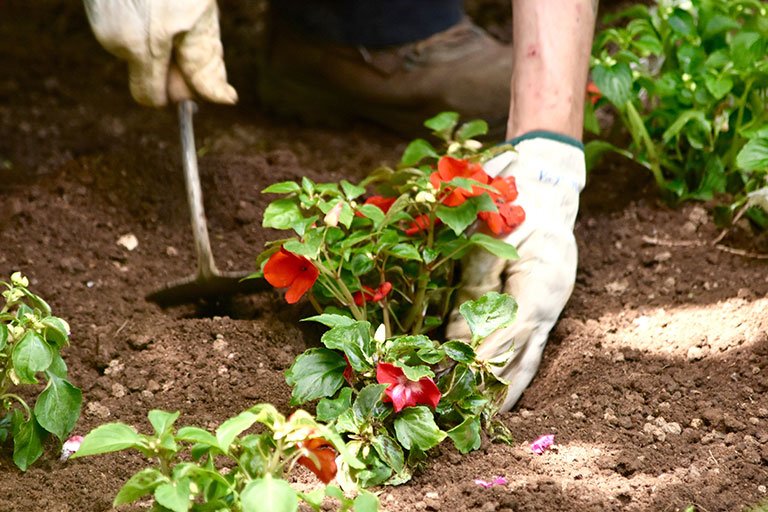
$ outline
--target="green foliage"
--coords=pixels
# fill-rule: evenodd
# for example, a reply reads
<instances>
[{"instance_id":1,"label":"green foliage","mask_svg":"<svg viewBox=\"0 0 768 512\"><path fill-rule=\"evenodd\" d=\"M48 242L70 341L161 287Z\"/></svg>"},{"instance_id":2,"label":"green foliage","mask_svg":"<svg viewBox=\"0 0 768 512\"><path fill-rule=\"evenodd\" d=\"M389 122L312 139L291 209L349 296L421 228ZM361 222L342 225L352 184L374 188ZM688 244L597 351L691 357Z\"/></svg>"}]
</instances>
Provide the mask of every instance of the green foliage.
<instances>
[{"instance_id":1,"label":"green foliage","mask_svg":"<svg viewBox=\"0 0 768 512\"><path fill-rule=\"evenodd\" d=\"M513 322L517 308L513 298L492 292L477 300L464 303L460 310L473 332L472 344L454 340L441 344L424 335L401 334L387 337L383 325L373 334L370 323L363 321L336 321L344 316L320 315L312 318L317 322L332 326L321 338L324 348L313 348L298 357L287 373L287 381L293 388L294 402L299 403L321 397L317 406L318 416L346 439L350 448L365 464L366 469L349 471L363 486L406 482L423 454L449 437L459 451L465 453L480 448L480 432L483 425L488 426L506 392L506 384L498 380L491 371L496 362L479 360L473 348L492 332ZM397 381L415 393L439 389L439 399L434 410L431 403L415 400L400 410L394 407L392 383L381 375L382 362L394 365L402 375ZM319 351L342 364L334 369L335 379L331 385L324 385L318 375L323 365L310 362Z\"/></svg>"},{"instance_id":2,"label":"green foliage","mask_svg":"<svg viewBox=\"0 0 768 512\"><path fill-rule=\"evenodd\" d=\"M374 512L378 510L378 498L367 491L359 491L355 499L348 498L335 486L322 487L307 495L293 489L284 477L298 464L319 466L331 477L336 473L336 462L318 458L319 449L313 444L321 440L322 450L331 449L338 453L345 466L354 470L363 470L363 465L352 456L339 436L304 411L298 409L287 419L270 404L259 404L225 421L212 433L197 427L174 428L180 414L154 410L148 414L154 434L143 434L123 423L110 423L98 427L85 436L79 449L71 459L125 450L135 450L156 463L155 467L142 468L124 484L114 499L113 506L129 504L150 495L158 508L175 512L220 510L266 510L278 512L295 512L302 501L314 510L322 510L323 498L327 496L338 500L340 511ZM257 424L262 426L261 433L244 433Z\"/></svg>"},{"instance_id":3,"label":"green foliage","mask_svg":"<svg viewBox=\"0 0 768 512\"><path fill-rule=\"evenodd\" d=\"M617 150L651 171L657 184L668 198L675 200L708 200L719 197L731 202L731 211L745 203L747 193L765 187L768 168L768 62L768 14L764 3L753 0L693 0L681 3L658 0L654 6L636 5L605 20L610 26L596 36L593 50L592 77L603 98L598 101L611 103L632 138L628 150ZM616 148L603 141L588 143L589 162L594 163L601 154ZM596 126L593 110L588 108L586 126Z\"/></svg>"},{"instance_id":4,"label":"green foliage","mask_svg":"<svg viewBox=\"0 0 768 512\"><path fill-rule=\"evenodd\" d=\"M43 442L52 434L62 443L72 430L79 416L82 400L82 392L67 380L67 369L59 351L69 344L69 326L65 321L52 315L50 307L45 301L28 290L28 280L17 272L11 276L10 282L0 282L6 289L2 294L5 302L0 312L0 440L12 438L14 446L13 455L14 463L24 471L43 454ZM14 389L20 386L40 384L41 378L46 386L40 391L32 408Z\"/></svg>"}]
</instances>

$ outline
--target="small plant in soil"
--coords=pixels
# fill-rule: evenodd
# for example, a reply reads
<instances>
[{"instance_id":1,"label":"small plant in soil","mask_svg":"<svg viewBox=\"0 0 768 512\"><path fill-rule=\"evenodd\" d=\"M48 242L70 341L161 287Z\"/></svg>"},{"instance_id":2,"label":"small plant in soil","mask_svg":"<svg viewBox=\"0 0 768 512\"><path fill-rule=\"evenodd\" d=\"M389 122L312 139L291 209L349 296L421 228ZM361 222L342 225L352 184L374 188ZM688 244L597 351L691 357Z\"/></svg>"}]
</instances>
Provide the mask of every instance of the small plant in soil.
<instances>
[{"instance_id":1,"label":"small plant in soil","mask_svg":"<svg viewBox=\"0 0 768 512\"><path fill-rule=\"evenodd\" d=\"M134 428L122 423L110 423L97 427L86 436L73 458L126 450L135 450L154 462L155 466L142 469L131 477L120 490L114 500L115 507L151 496L154 510L179 512L194 511L245 511L296 512L301 501L314 510L322 510L327 497L335 499L340 511L372 512L378 510L378 497L362 489L354 499L348 498L338 486L328 485L307 493L296 490L285 480L298 465L308 468L326 485L336 477L338 463L360 470L364 467L349 451L338 434L318 422L307 412L299 409L286 419L271 404L259 404L223 422L214 433L192 426L174 428L180 414L154 410L147 415L154 431L151 435L139 434ZM245 433L257 424L262 426L261 433Z\"/></svg>"},{"instance_id":2,"label":"small plant in soil","mask_svg":"<svg viewBox=\"0 0 768 512\"><path fill-rule=\"evenodd\" d=\"M588 161L605 150L615 150L633 159L651 171L658 186L672 199L708 200L727 193L727 204L715 209L715 220L727 225L742 208L753 223L768 229L768 214L758 199L765 196L768 161L768 59L768 9L764 2L753 0L691 0L683 3L658 0L653 6L635 5L603 20L610 25L596 36L593 52L592 77L603 98L592 96L597 105L608 102L615 107L618 118L632 137L628 150L619 149L604 141L587 144ZM591 109L592 102L588 102L587 128L597 133L599 129ZM763 188L762 196L757 198L748 194Z\"/></svg>"},{"instance_id":3,"label":"small plant in soil","mask_svg":"<svg viewBox=\"0 0 768 512\"><path fill-rule=\"evenodd\" d=\"M51 433L63 443L79 417L82 399L81 391L67 380L67 367L59 352L69 343L69 326L63 319L53 316L49 304L28 290L29 280L17 272L11 276L10 282L0 282L7 289L1 293L5 302L0 312L0 398L2 405L0 412L0 443L13 439L13 461L20 469L25 470L42 455L45 440ZM30 397L37 395L32 407Z\"/></svg>"},{"instance_id":4,"label":"small plant in soil","mask_svg":"<svg viewBox=\"0 0 768 512\"><path fill-rule=\"evenodd\" d=\"M461 306L461 312L472 330L472 340L439 342L430 337L449 315L458 262L471 251L486 251L505 260L518 257L514 247L493 236L510 234L525 218L524 210L514 203L517 195L514 177L494 178L485 172L482 164L509 146L485 148L473 138L485 134L487 127L482 120L459 124L457 113L443 113L424 123L445 144L442 152L422 138L408 145L397 168L380 167L360 183L315 183L309 180L276 183L263 191L283 195L265 209L263 226L280 230L293 230L293 235L271 242L257 260L261 268L259 275L278 288L287 288L286 301L293 304L306 295L319 314L309 319L331 328L322 337L323 348L313 348L300 355L286 373L294 405L318 399L318 418L329 423L346 439L351 450L367 467L361 471L351 467L340 473L367 486L406 482L427 451L449 437L461 453L479 448L481 426L494 427L492 420L507 386L492 374L492 365L503 365L510 353L489 362L478 359L475 350L484 338L515 321L516 303L512 297L494 292Z\"/></svg>"}]
</instances>

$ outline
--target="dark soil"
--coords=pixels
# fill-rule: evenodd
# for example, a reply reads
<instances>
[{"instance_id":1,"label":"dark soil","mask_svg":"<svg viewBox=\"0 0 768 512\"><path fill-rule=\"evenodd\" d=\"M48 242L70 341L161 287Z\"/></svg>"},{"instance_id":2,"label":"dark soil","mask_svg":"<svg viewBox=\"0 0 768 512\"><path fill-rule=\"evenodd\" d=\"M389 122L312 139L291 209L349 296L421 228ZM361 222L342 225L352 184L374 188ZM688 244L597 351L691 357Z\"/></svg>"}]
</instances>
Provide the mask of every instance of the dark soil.
<instances>
[{"instance_id":1,"label":"dark soil","mask_svg":"<svg viewBox=\"0 0 768 512\"><path fill-rule=\"evenodd\" d=\"M739 511L766 496L768 457L768 262L719 251L708 245L719 233L701 205L672 209L658 202L648 176L625 162L616 160L590 175L576 230L580 248L580 269L574 294L551 337L540 373L513 412L502 417L517 439L513 445L485 443L480 451L464 457L447 448L436 451L427 470L405 486L381 489L381 500L388 511L681 510L692 504L702 511ZM139 108L128 98L124 67L101 50L89 32L79 3L12 1L0 2L0 59L5 73L0 74L0 277L19 269L72 327L72 346L64 353L74 382L83 389L85 401L77 433L83 433L106 421L122 421L147 430L146 412L154 408L182 411L182 423L210 427L257 402L270 401L287 414L289 390L281 375L294 356L317 340L317 332L296 322L307 311L285 306L278 292L266 292L204 309L189 306L163 311L143 297L169 280L191 274L194 262L173 112ZM259 226L266 200L258 191L274 181L304 177L327 180L358 177L382 162L394 162L406 142L366 124L351 124L345 129L311 129L265 116L253 101L251 36L257 28L256 15L238 3L224 28L230 73L244 100L239 108L202 107L196 119L198 143L206 151L200 162L214 249L221 268L248 270L269 234ZM106 511L121 484L143 463L139 456L120 454L60 463L53 442L43 459L25 474L16 470L6 450L0 460L0 511ZM557 447L538 457L527 447L534 437L553 432ZM509 485L483 490L473 479L506 476ZM744 248L746 229L741 225L724 243ZM116 243L122 235L135 234L139 246L131 252Z\"/></svg>"}]
</instances>

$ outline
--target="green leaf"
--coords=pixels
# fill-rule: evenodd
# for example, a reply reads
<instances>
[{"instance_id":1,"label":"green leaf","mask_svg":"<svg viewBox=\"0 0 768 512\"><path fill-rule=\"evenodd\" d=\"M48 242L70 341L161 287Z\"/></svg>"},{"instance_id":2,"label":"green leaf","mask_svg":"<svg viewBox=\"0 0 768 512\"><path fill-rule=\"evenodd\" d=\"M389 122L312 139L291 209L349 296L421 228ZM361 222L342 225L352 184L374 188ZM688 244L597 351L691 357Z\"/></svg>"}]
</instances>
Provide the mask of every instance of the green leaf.
<instances>
[{"instance_id":1,"label":"green leaf","mask_svg":"<svg viewBox=\"0 0 768 512\"><path fill-rule=\"evenodd\" d=\"M592 79L605 98L620 110L623 111L626 103L632 100L632 73L629 65L623 62L619 62L610 67L603 64L599 64L592 69Z\"/></svg>"},{"instance_id":2,"label":"green leaf","mask_svg":"<svg viewBox=\"0 0 768 512\"><path fill-rule=\"evenodd\" d=\"M343 357L335 351L323 348L313 348L298 356L286 373L286 381L292 388L291 405L297 405L312 400L325 397L333 396L344 383L343 372L347 365Z\"/></svg>"},{"instance_id":3,"label":"green leaf","mask_svg":"<svg viewBox=\"0 0 768 512\"><path fill-rule=\"evenodd\" d=\"M351 408L352 387L343 387L339 393L339 395L336 399L324 398L319 401L316 410L316 417L318 421L327 422L333 421L337 418L345 411Z\"/></svg>"},{"instance_id":4,"label":"green leaf","mask_svg":"<svg viewBox=\"0 0 768 512\"><path fill-rule=\"evenodd\" d=\"M485 338L497 330L511 325L515 320L517 309L517 303L510 295L493 292L488 292L477 300L464 302L459 309L460 313L468 323L473 336L473 341Z\"/></svg>"},{"instance_id":5,"label":"green leaf","mask_svg":"<svg viewBox=\"0 0 768 512\"><path fill-rule=\"evenodd\" d=\"M398 443L388 435L383 434L379 434L372 439L371 444L381 459L397 473L403 472L404 467L404 455L402 449Z\"/></svg>"},{"instance_id":6,"label":"green leaf","mask_svg":"<svg viewBox=\"0 0 768 512\"><path fill-rule=\"evenodd\" d=\"M172 482L163 483L157 486L154 492L155 499L158 504L174 512L187 512L191 506L190 485L190 478L183 478Z\"/></svg>"},{"instance_id":7,"label":"green leaf","mask_svg":"<svg viewBox=\"0 0 768 512\"><path fill-rule=\"evenodd\" d=\"M243 510L254 511L285 512L296 512L298 509L298 495L286 481L272 477L271 475L266 475L262 478L251 481L247 484L240 496Z\"/></svg>"},{"instance_id":8,"label":"green leaf","mask_svg":"<svg viewBox=\"0 0 768 512\"><path fill-rule=\"evenodd\" d=\"M301 191L299 184L293 181L285 181L281 182L275 183L262 190L262 193L273 193L280 194L297 193Z\"/></svg>"},{"instance_id":9,"label":"green leaf","mask_svg":"<svg viewBox=\"0 0 768 512\"><path fill-rule=\"evenodd\" d=\"M401 164L405 166L413 166L418 164L426 158L439 158L439 155L430 143L423 139L416 139L409 143L409 144L405 150L401 159Z\"/></svg>"},{"instance_id":10,"label":"green leaf","mask_svg":"<svg viewBox=\"0 0 768 512\"><path fill-rule=\"evenodd\" d=\"M292 229L295 224L303 220L303 215L299 206L294 199L285 198L274 201L268 205L263 215L263 227L281 230Z\"/></svg>"},{"instance_id":11,"label":"green leaf","mask_svg":"<svg viewBox=\"0 0 768 512\"><path fill-rule=\"evenodd\" d=\"M484 249L490 253L500 258L504 259L513 260L518 259L518 254L514 246L502 239L500 239L481 233L475 233L469 239L471 243Z\"/></svg>"},{"instance_id":12,"label":"green leaf","mask_svg":"<svg viewBox=\"0 0 768 512\"><path fill-rule=\"evenodd\" d=\"M475 203L470 199L458 206L454 207L449 207L441 204L436 209L436 215L440 220L451 228L457 236L464 232L477 218L479 212Z\"/></svg>"},{"instance_id":13,"label":"green leaf","mask_svg":"<svg viewBox=\"0 0 768 512\"><path fill-rule=\"evenodd\" d=\"M62 441L64 441L75 425L79 417L82 400L82 391L66 380L49 373L49 380L48 384L38 397L34 409L36 418L42 428L50 432Z\"/></svg>"},{"instance_id":14,"label":"green leaf","mask_svg":"<svg viewBox=\"0 0 768 512\"><path fill-rule=\"evenodd\" d=\"M225 453L229 453L230 448L235 438L255 424L259 419L258 415L250 410L246 410L233 417L226 420L218 427L215 434L219 448Z\"/></svg>"},{"instance_id":15,"label":"green leaf","mask_svg":"<svg viewBox=\"0 0 768 512\"><path fill-rule=\"evenodd\" d=\"M301 321L314 321L331 328L339 326L349 326L354 325L357 321L350 317L338 314L329 314L326 313L302 319Z\"/></svg>"},{"instance_id":16,"label":"green leaf","mask_svg":"<svg viewBox=\"0 0 768 512\"><path fill-rule=\"evenodd\" d=\"M414 407L409 407L400 412L394 423L397 439L404 448L409 449L416 447L423 451L427 451L437 445L446 437L446 433L440 430L434 420L433 412L428 408L424 406L418 406Z\"/></svg>"},{"instance_id":17,"label":"green leaf","mask_svg":"<svg viewBox=\"0 0 768 512\"><path fill-rule=\"evenodd\" d=\"M8 334L8 330L6 325L4 323L0 323L0 350L4 349L7 343Z\"/></svg>"},{"instance_id":18,"label":"green leaf","mask_svg":"<svg viewBox=\"0 0 768 512\"><path fill-rule=\"evenodd\" d=\"M353 184L346 180L342 180L340 183L343 191L347 199L351 201L364 194L366 191L365 187Z\"/></svg>"},{"instance_id":19,"label":"green leaf","mask_svg":"<svg viewBox=\"0 0 768 512\"><path fill-rule=\"evenodd\" d=\"M189 427L183 427L177 431L176 438L180 441L185 441L198 444L202 444L213 447L218 447L218 441L214 435L204 429L197 427L187 426Z\"/></svg>"},{"instance_id":20,"label":"green leaf","mask_svg":"<svg viewBox=\"0 0 768 512\"><path fill-rule=\"evenodd\" d=\"M155 431L157 437L161 437L163 435L169 433L173 425L181 414L177 411L172 413L156 409L150 411L148 414L148 418Z\"/></svg>"},{"instance_id":21,"label":"green leaf","mask_svg":"<svg viewBox=\"0 0 768 512\"><path fill-rule=\"evenodd\" d=\"M457 448L463 455L481 447L481 441L480 430L481 426L479 417L470 417L465 419L462 423L447 432L447 434L452 440Z\"/></svg>"},{"instance_id":22,"label":"green leaf","mask_svg":"<svg viewBox=\"0 0 768 512\"><path fill-rule=\"evenodd\" d=\"M401 259L406 260L417 261L421 261L421 256L417 248L411 244L407 243L400 243L391 247L386 250L389 254L396 256Z\"/></svg>"},{"instance_id":23,"label":"green leaf","mask_svg":"<svg viewBox=\"0 0 768 512\"><path fill-rule=\"evenodd\" d=\"M357 253L351 258L350 263L350 270L354 276L361 276L369 272L374 268L374 264L372 259L369 255L361 253Z\"/></svg>"},{"instance_id":24,"label":"green leaf","mask_svg":"<svg viewBox=\"0 0 768 512\"><path fill-rule=\"evenodd\" d=\"M54 349L37 333L31 330L26 332L19 342L13 347L12 358L14 371L22 383L29 384L35 384L38 382L34 375L38 372L45 371L51 364L53 360Z\"/></svg>"},{"instance_id":25,"label":"green leaf","mask_svg":"<svg viewBox=\"0 0 768 512\"><path fill-rule=\"evenodd\" d=\"M354 499L353 508L354 512L378 512L379 508L379 500L376 495L366 490L362 489Z\"/></svg>"},{"instance_id":26,"label":"green leaf","mask_svg":"<svg viewBox=\"0 0 768 512\"><path fill-rule=\"evenodd\" d=\"M145 448L147 445L144 438L134 428L122 423L107 423L96 428L87 434L83 440L79 449L70 458L78 458L90 455L95 455L113 452L131 448Z\"/></svg>"},{"instance_id":27,"label":"green leaf","mask_svg":"<svg viewBox=\"0 0 768 512\"><path fill-rule=\"evenodd\" d=\"M168 478L162 474L159 470L152 468L145 468L132 476L122 487L118 492L112 505L116 507L125 504L131 503L147 495L152 494L161 483L167 482Z\"/></svg>"},{"instance_id":28,"label":"green leaf","mask_svg":"<svg viewBox=\"0 0 768 512\"><path fill-rule=\"evenodd\" d=\"M304 234L303 241L291 240L283 244L283 248L287 251L311 259L315 259L318 257L323 241L324 234L326 230L323 228L318 229L311 229Z\"/></svg>"},{"instance_id":29,"label":"green leaf","mask_svg":"<svg viewBox=\"0 0 768 512\"><path fill-rule=\"evenodd\" d=\"M754 64L763 58L762 51L764 44L759 34L754 32L739 32L733 38L730 45L731 58L737 69L748 70L752 68Z\"/></svg>"},{"instance_id":30,"label":"green leaf","mask_svg":"<svg viewBox=\"0 0 768 512\"><path fill-rule=\"evenodd\" d=\"M703 37L707 39L726 31L736 30L740 28L740 24L734 19L721 14L715 14L709 18L704 26Z\"/></svg>"},{"instance_id":31,"label":"green leaf","mask_svg":"<svg viewBox=\"0 0 768 512\"><path fill-rule=\"evenodd\" d=\"M756 138L748 141L739 152L736 159L736 163L739 168L746 171L755 171L768 169L768 138Z\"/></svg>"},{"instance_id":32,"label":"green leaf","mask_svg":"<svg viewBox=\"0 0 768 512\"><path fill-rule=\"evenodd\" d=\"M369 370L372 366L372 359L374 348L371 333L371 328L370 323L359 321L347 326L343 325L334 327L322 335L321 342L329 349L339 350L345 353L348 359L350 365L355 371L360 372Z\"/></svg>"},{"instance_id":33,"label":"green leaf","mask_svg":"<svg viewBox=\"0 0 768 512\"><path fill-rule=\"evenodd\" d=\"M456 132L456 139L461 142L471 139L488 133L488 125L486 121L482 120L475 120L462 124Z\"/></svg>"},{"instance_id":34,"label":"green leaf","mask_svg":"<svg viewBox=\"0 0 768 512\"><path fill-rule=\"evenodd\" d=\"M679 135L682 130L688 123L693 122L701 127L701 129L708 133L711 132L711 123L706 118L705 113L698 110L687 110L679 114L677 118L667 129L662 136L662 142L666 144Z\"/></svg>"},{"instance_id":35,"label":"green leaf","mask_svg":"<svg viewBox=\"0 0 768 512\"><path fill-rule=\"evenodd\" d=\"M373 221L374 225L378 227L385 219L385 214L379 207L372 204L364 204L358 208L358 211L367 218L371 219Z\"/></svg>"},{"instance_id":36,"label":"green leaf","mask_svg":"<svg viewBox=\"0 0 768 512\"><path fill-rule=\"evenodd\" d=\"M45 339L52 342L60 349L67 345L70 332L70 328L66 321L57 317L46 317L40 321L45 326L44 335Z\"/></svg>"},{"instance_id":37,"label":"green leaf","mask_svg":"<svg viewBox=\"0 0 768 512\"><path fill-rule=\"evenodd\" d=\"M632 153L624 149L618 147L608 142L600 140L593 140L585 144L584 150L586 167L588 171L590 171L597 167L605 154L609 152L613 152L630 159L634 159Z\"/></svg>"},{"instance_id":38,"label":"green leaf","mask_svg":"<svg viewBox=\"0 0 768 512\"><path fill-rule=\"evenodd\" d=\"M353 406L353 412L358 420L367 420L371 418L377 405L381 403L384 391L388 386L388 384L369 384L360 390Z\"/></svg>"},{"instance_id":39,"label":"green leaf","mask_svg":"<svg viewBox=\"0 0 768 512\"><path fill-rule=\"evenodd\" d=\"M675 8L673 12L669 17L667 21L671 29L678 34L685 36L692 36L696 31L696 25L693 16L688 12L680 8Z\"/></svg>"},{"instance_id":40,"label":"green leaf","mask_svg":"<svg viewBox=\"0 0 768 512\"><path fill-rule=\"evenodd\" d=\"M443 112L424 122L424 126L432 130L439 137L447 141L457 124L459 119L459 114L455 112Z\"/></svg>"},{"instance_id":41,"label":"green leaf","mask_svg":"<svg viewBox=\"0 0 768 512\"><path fill-rule=\"evenodd\" d=\"M404 375L406 376L408 380L416 382L425 377L434 377L434 373L429 366L425 365L421 365L413 366L405 364L400 362L395 365L403 370Z\"/></svg>"},{"instance_id":42,"label":"green leaf","mask_svg":"<svg viewBox=\"0 0 768 512\"><path fill-rule=\"evenodd\" d=\"M54 352L53 360L46 372L57 377L61 379L67 379L67 368L66 364L60 354Z\"/></svg>"},{"instance_id":43,"label":"green leaf","mask_svg":"<svg viewBox=\"0 0 768 512\"><path fill-rule=\"evenodd\" d=\"M43 454L43 442L46 436L45 432L33 416L30 420L14 426L14 445L13 458L14 462L22 471L26 471L30 465L36 461Z\"/></svg>"},{"instance_id":44,"label":"green leaf","mask_svg":"<svg viewBox=\"0 0 768 512\"><path fill-rule=\"evenodd\" d=\"M734 84L733 80L727 75L707 75L705 78L705 84L707 89L717 101L723 98L732 90Z\"/></svg>"},{"instance_id":45,"label":"green leaf","mask_svg":"<svg viewBox=\"0 0 768 512\"><path fill-rule=\"evenodd\" d=\"M476 356L474 349L464 342L456 340L452 340L442 344L441 346L447 356L457 362L469 364L475 362Z\"/></svg>"}]
</instances>

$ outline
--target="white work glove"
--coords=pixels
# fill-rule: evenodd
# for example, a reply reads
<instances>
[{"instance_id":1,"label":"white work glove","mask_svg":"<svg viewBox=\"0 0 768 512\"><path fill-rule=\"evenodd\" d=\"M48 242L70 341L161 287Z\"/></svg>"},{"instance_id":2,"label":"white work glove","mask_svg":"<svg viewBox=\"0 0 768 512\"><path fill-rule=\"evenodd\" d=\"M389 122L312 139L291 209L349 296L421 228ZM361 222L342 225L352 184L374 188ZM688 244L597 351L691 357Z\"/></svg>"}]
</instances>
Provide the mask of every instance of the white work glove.
<instances>
[{"instance_id":1,"label":"white work glove","mask_svg":"<svg viewBox=\"0 0 768 512\"><path fill-rule=\"evenodd\" d=\"M515 348L511 358L505 366L494 372L511 384L501 410L507 411L513 407L533 378L539 366L549 333L573 290L577 264L577 248L572 231L577 213L579 194L585 184L585 163L583 150L576 140L545 132L531 132L515 145L516 152L506 152L487 162L484 169L492 176L514 176L519 194L516 201L525 211L525 221L505 239L517 248L519 259L512 261L500 260L486 251L475 250L464 259L462 283L457 295L457 304L479 297L489 291L502 291L514 297L518 304L517 318L513 324L492 334L478 348L478 357L485 361ZM447 328L448 339L470 339L467 323L455 311Z\"/></svg>"},{"instance_id":2,"label":"white work glove","mask_svg":"<svg viewBox=\"0 0 768 512\"><path fill-rule=\"evenodd\" d=\"M111 53L129 64L129 82L131 94L138 103L149 106L162 106L168 103L167 79L172 59L176 63L188 85L205 100L232 105L237 101L237 92L227 81L219 30L217 5L215 0L84 0L87 15L97 40Z\"/></svg>"}]
</instances>

